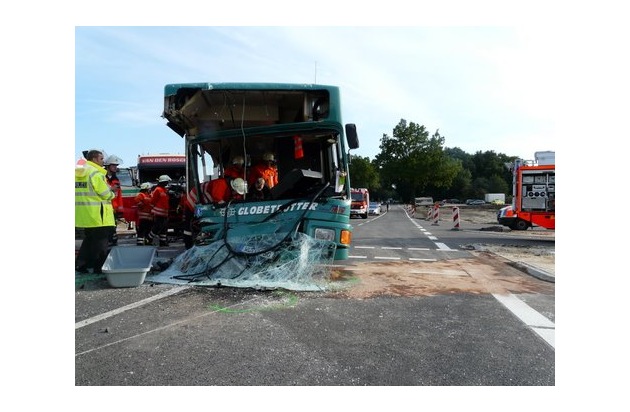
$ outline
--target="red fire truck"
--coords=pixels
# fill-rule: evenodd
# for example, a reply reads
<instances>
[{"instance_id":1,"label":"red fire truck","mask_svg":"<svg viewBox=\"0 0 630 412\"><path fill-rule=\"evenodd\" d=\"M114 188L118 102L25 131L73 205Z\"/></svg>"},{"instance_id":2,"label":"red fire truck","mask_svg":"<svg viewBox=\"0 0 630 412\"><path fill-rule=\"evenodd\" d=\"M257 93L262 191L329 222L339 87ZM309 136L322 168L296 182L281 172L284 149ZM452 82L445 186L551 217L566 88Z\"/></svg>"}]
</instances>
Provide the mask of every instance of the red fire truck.
<instances>
[{"instance_id":1,"label":"red fire truck","mask_svg":"<svg viewBox=\"0 0 630 412\"><path fill-rule=\"evenodd\" d=\"M536 152L534 161L526 161L518 158L510 167L513 174L513 198L512 205L500 209L497 216L498 223L514 230L525 230L535 225L549 229L555 230L555 152L546 151L544 152Z\"/></svg>"},{"instance_id":2,"label":"red fire truck","mask_svg":"<svg viewBox=\"0 0 630 412\"><path fill-rule=\"evenodd\" d=\"M364 219L367 219L369 211L369 192L367 188L351 188L351 204L350 217L355 216L360 216Z\"/></svg>"}]
</instances>

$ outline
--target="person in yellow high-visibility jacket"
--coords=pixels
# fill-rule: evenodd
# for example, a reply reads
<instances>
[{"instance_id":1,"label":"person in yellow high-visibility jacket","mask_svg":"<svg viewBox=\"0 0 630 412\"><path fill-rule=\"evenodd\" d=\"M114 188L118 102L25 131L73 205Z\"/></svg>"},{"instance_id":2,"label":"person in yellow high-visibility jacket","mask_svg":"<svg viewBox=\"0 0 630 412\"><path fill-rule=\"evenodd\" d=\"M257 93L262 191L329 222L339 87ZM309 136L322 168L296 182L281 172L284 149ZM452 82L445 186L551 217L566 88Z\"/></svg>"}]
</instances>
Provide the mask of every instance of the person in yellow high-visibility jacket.
<instances>
[{"instance_id":1,"label":"person in yellow high-visibility jacket","mask_svg":"<svg viewBox=\"0 0 630 412\"><path fill-rule=\"evenodd\" d=\"M102 266L107 257L108 249L108 241L116 226L112 204L112 199L116 196L106 181L106 171L103 167L104 159L103 152L98 150L89 150L86 156L87 162L75 168L75 227L84 229L85 235L80 247L75 263L75 270L81 273L88 273L88 268L93 268L93 273L102 273Z\"/></svg>"}]
</instances>

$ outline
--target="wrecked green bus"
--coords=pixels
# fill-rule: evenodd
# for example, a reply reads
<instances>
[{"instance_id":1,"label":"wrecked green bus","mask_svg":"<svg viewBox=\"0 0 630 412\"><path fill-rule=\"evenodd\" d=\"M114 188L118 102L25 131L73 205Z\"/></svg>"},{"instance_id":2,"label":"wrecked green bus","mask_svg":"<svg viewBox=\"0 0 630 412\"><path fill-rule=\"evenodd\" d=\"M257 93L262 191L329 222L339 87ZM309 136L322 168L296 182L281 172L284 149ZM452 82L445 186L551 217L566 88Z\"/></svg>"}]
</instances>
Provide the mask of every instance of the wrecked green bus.
<instances>
[{"instance_id":1,"label":"wrecked green bus","mask_svg":"<svg viewBox=\"0 0 630 412\"><path fill-rule=\"evenodd\" d=\"M201 194L201 184L205 181L222 177L233 159L238 157L244 160L244 169L241 176L246 182L252 167L270 153L275 157L279 179L266 200L255 200L245 192L244 199L232 200L226 204L204 203L203 195L195 209L192 228L196 246L224 240L232 252L243 251L246 246L236 244L227 239L260 237L265 245L250 253L262 253L285 244L288 238L297 233L331 243L335 261L348 258L352 235L350 220L351 197L350 193L349 150L359 148L359 143L355 124L342 124L339 87L314 84L254 83L186 83L165 85L163 118L167 120L167 125L184 140L186 159L186 190L196 189Z\"/></svg>"}]
</instances>

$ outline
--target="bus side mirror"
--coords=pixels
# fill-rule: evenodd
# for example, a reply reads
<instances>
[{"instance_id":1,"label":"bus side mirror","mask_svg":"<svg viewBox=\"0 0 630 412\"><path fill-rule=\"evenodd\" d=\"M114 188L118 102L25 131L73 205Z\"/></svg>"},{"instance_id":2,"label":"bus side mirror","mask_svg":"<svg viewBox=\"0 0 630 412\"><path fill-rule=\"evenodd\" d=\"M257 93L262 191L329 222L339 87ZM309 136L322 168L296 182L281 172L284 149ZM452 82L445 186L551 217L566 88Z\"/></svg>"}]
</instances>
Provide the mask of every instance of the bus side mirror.
<instances>
[{"instance_id":1,"label":"bus side mirror","mask_svg":"<svg viewBox=\"0 0 630 412\"><path fill-rule=\"evenodd\" d=\"M355 149L359 148L359 142L357 133L356 126L355 124L346 124L345 126L346 136L349 148L350 149Z\"/></svg>"}]
</instances>

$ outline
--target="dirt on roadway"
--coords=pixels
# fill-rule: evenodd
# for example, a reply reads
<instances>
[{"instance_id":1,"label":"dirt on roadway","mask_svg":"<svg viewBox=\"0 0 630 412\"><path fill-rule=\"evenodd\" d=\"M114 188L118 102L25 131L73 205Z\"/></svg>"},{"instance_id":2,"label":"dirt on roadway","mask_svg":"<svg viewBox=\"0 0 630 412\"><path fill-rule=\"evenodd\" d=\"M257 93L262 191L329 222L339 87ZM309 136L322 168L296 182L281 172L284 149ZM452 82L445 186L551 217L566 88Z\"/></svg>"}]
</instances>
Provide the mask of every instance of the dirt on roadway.
<instances>
[{"instance_id":1,"label":"dirt on roadway","mask_svg":"<svg viewBox=\"0 0 630 412\"><path fill-rule=\"evenodd\" d=\"M541 283L539 279L531 276L524 276L522 270L517 268L514 264L524 264L547 274L555 275L555 243L551 243L549 247L537 246L524 247L505 244L481 244L461 245L475 255L475 259L459 259L430 262L374 262L358 263L340 270L334 270L331 275L332 282L339 281L340 289L334 293L339 297L363 299L381 296L424 296L455 293L485 294L490 293L545 293L553 290L553 283ZM542 228L529 229L525 231L514 231L498 224L496 218L497 208L490 206L472 206L460 208L460 221L463 228L472 224L480 230L501 232L507 235L554 238L556 232ZM450 208L444 208L450 212L440 219L446 222L451 219Z\"/></svg>"}]
</instances>

